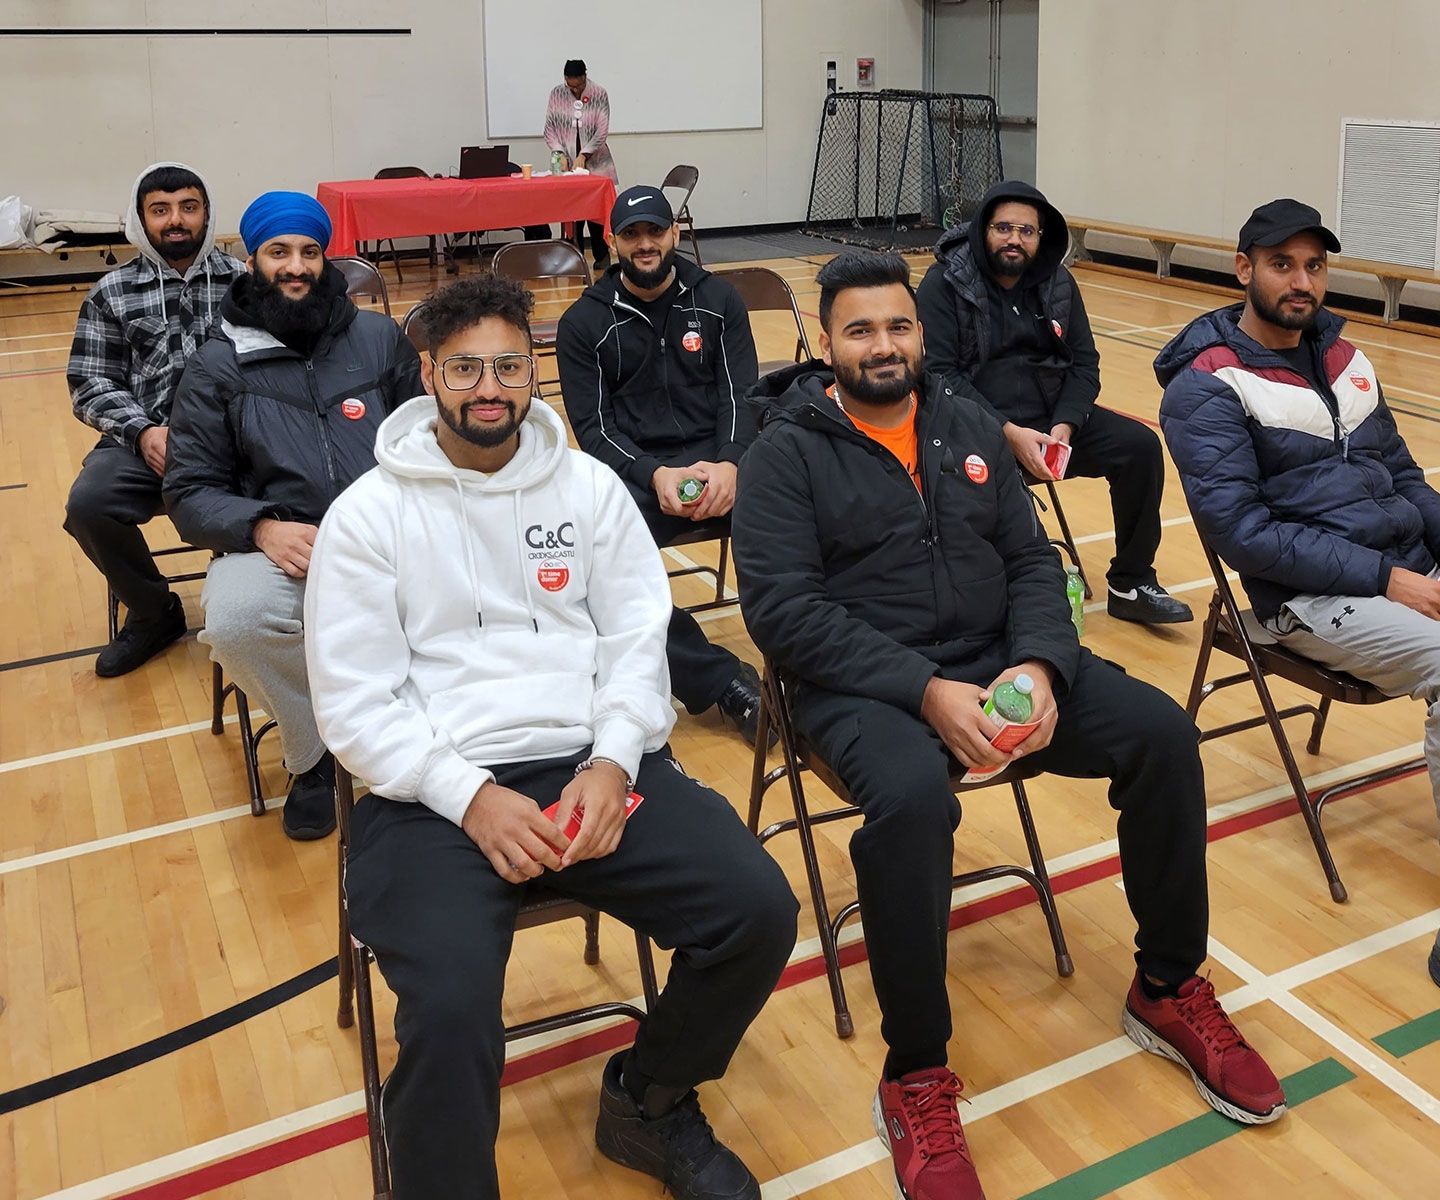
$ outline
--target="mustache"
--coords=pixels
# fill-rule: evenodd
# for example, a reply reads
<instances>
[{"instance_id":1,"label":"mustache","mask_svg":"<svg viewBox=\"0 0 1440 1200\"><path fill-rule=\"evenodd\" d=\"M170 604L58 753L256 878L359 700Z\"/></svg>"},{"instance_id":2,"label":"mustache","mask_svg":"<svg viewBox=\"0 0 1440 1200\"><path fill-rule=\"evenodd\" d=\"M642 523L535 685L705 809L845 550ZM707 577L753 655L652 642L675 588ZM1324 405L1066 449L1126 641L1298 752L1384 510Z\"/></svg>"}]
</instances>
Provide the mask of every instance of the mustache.
<instances>
[{"instance_id":1,"label":"mustache","mask_svg":"<svg viewBox=\"0 0 1440 1200\"><path fill-rule=\"evenodd\" d=\"M873 369L887 366L900 365L906 365L906 359L897 353L884 358L872 358L863 360L858 364L861 369Z\"/></svg>"},{"instance_id":2,"label":"mustache","mask_svg":"<svg viewBox=\"0 0 1440 1200\"><path fill-rule=\"evenodd\" d=\"M1295 300L1302 300L1312 304L1317 303L1316 298L1313 293L1297 292L1291 292L1281 296L1280 303L1284 303Z\"/></svg>"}]
</instances>

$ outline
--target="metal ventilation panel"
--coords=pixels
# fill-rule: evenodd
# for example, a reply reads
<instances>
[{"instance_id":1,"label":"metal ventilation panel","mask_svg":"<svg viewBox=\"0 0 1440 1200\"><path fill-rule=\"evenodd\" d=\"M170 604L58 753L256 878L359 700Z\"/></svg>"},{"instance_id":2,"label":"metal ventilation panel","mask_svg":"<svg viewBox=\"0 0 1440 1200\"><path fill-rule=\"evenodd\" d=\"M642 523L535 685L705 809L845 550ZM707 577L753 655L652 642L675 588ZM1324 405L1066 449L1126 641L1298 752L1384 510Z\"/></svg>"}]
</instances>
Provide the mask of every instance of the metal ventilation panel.
<instances>
[{"instance_id":1,"label":"metal ventilation panel","mask_svg":"<svg viewBox=\"0 0 1440 1200\"><path fill-rule=\"evenodd\" d=\"M1440 125L1409 122L1347 119L1343 121L1339 194L1337 209L1338 231L1344 254L1384 262L1426 268L1440 268L1437 246L1440 233Z\"/></svg>"}]
</instances>

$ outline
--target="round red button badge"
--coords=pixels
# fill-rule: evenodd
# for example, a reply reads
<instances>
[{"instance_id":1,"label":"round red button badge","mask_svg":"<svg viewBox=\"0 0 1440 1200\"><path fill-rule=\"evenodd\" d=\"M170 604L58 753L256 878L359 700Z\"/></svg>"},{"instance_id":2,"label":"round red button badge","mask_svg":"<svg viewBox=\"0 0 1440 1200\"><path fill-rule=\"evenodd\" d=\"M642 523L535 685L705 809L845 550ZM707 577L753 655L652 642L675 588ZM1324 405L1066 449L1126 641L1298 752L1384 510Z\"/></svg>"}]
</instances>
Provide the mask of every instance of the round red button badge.
<instances>
[{"instance_id":1,"label":"round red button badge","mask_svg":"<svg viewBox=\"0 0 1440 1200\"><path fill-rule=\"evenodd\" d=\"M965 471L968 477L977 484L983 484L989 479L989 471L988 466L978 454L971 454L966 459L964 465Z\"/></svg>"},{"instance_id":2,"label":"round red button badge","mask_svg":"<svg viewBox=\"0 0 1440 1200\"><path fill-rule=\"evenodd\" d=\"M366 405L359 399L350 398L343 401L340 407L343 415L352 420L359 420L365 415Z\"/></svg>"},{"instance_id":3,"label":"round red button badge","mask_svg":"<svg viewBox=\"0 0 1440 1200\"><path fill-rule=\"evenodd\" d=\"M1370 380L1366 377L1360 374L1351 374L1350 381L1360 392L1365 393L1370 390Z\"/></svg>"},{"instance_id":4,"label":"round red button badge","mask_svg":"<svg viewBox=\"0 0 1440 1200\"><path fill-rule=\"evenodd\" d=\"M541 587L548 592L556 592L563 589L568 583L570 572L566 565L552 561L546 561L538 568L537 579Z\"/></svg>"},{"instance_id":5,"label":"round red button badge","mask_svg":"<svg viewBox=\"0 0 1440 1200\"><path fill-rule=\"evenodd\" d=\"M702 345L702 340L700 334L692 330L687 332L682 339L682 344L685 349L690 352L695 352L699 351Z\"/></svg>"}]
</instances>

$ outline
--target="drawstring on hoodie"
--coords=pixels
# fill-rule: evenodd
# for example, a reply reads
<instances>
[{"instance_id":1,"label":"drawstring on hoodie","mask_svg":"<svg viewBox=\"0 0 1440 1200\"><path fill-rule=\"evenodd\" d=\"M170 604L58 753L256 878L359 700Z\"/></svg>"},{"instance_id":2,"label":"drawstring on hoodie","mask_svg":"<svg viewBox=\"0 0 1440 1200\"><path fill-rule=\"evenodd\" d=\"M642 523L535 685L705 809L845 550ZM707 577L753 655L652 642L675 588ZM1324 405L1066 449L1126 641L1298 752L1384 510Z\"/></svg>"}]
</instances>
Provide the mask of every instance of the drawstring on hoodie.
<instances>
[{"instance_id":1,"label":"drawstring on hoodie","mask_svg":"<svg viewBox=\"0 0 1440 1200\"><path fill-rule=\"evenodd\" d=\"M478 626L483 629L483 613L480 598L479 582L471 542L471 533L468 520L463 487L460 480L456 475L451 477L456 490L460 519L464 534L462 541L464 549L468 577L472 592L472 598L476 609Z\"/></svg>"},{"instance_id":2,"label":"drawstring on hoodie","mask_svg":"<svg viewBox=\"0 0 1440 1200\"><path fill-rule=\"evenodd\" d=\"M538 634L538 620L530 585L530 576L524 556L525 539L524 541L518 490L511 492L516 535L515 543L520 560L522 584L525 595L527 608L533 630Z\"/></svg>"},{"instance_id":3,"label":"drawstring on hoodie","mask_svg":"<svg viewBox=\"0 0 1440 1200\"><path fill-rule=\"evenodd\" d=\"M471 534L463 486L459 477L451 476L457 495L460 519L464 531L463 542L467 571L477 615L477 625L483 629L483 610L477 569L471 545ZM538 618L531 589L524 554L524 539L518 492L511 491L511 498L516 536L515 541L528 614L534 631L538 634Z\"/></svg>"}]
</instances>

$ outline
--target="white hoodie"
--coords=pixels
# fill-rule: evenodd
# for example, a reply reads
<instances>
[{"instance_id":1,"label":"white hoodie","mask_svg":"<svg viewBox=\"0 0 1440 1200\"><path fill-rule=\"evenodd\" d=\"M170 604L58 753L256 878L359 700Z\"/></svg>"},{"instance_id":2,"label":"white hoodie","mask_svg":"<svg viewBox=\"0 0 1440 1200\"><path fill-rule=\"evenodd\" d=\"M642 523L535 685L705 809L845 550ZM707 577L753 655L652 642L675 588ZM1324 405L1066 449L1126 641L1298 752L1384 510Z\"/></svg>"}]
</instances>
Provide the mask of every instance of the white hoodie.
<instances>
[{"instance_id":1,"label":"white hoodie","mask_svg":"<svg viewBox=\"0 0 1440 1200\"><path fill-rule=\"evenodd\" d=\"M454 467L436 442L436 401L425 395L405 403L381 424L376 444L377 467L352 484L328 510L313 548L305 596L305 643L311 693L320 735L339 761L389 799L420 801L457 824L494 765L569 755L590 748L636 775L641 754L662 747L674 723L665 650L672 600L660 554L623 482L608 467L566 446L564 426L545 402L533 402L512 461L493 475Z\"/></svg>"}]
</instances>

